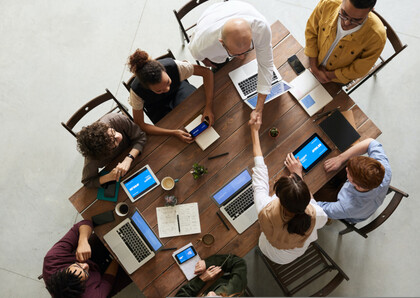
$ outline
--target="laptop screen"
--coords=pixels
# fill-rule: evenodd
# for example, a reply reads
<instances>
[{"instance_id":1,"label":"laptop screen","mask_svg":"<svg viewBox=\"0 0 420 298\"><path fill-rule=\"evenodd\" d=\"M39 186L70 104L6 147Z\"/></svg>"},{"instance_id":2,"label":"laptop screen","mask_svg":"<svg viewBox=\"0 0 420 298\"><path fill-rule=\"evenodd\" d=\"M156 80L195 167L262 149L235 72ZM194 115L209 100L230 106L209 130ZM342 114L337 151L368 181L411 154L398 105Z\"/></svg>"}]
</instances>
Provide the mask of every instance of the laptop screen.
<instances>
[{"instance_id":1,"label":"laptop screen","mask_svg":"<svg viewBox=\"0 0 420 298\"><path fill-rule=\"evenodd\" d=\"M124 182L125 187L130 194L132 198L136 198L140 196L152 188L157 185L157 183L154 178L148 167L144 167L144 168Z\"/></svg>"},{"instance_id":2,"label":"laptop screen","mask_svg":"<svg viewBox=\"0 0 420 298\"><path fill-rule=\"evenodd\" d=\"M221 205L230 198L238 191L246 185L252 180L251 176L247 170L246 169L242 172L232 180L216 193L212 196L220 206Z\"/></svg>"},{"instance_id":3,"label":"laptop screen","mask_svg":"<svg viewBox=\"0 0 420 298\"><path fill-rule=\"evenodd\" d=\"M162 245L159 239L155 234L147 223L137 210L136 210L131 218L133 222L141 232L145 238L152 247L154 251L157 251Z\"/></svg>"}]
</instances>

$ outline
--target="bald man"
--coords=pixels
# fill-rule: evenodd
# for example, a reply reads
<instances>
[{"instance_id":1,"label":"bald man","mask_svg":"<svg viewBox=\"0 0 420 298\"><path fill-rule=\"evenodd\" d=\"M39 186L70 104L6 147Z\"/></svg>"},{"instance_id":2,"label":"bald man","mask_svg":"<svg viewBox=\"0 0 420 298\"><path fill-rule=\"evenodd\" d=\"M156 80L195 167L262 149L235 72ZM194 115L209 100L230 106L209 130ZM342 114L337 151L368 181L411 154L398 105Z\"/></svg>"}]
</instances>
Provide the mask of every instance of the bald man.
<instances>
[{"instance_id":1,"label":"bald man","mask_svg":"<svg viewBox=\"0 0 420 298\"><path fill-rule=\"evenodd\" d=\"M207 8L199 19L189 45L189 49L193 57L208 66L213 66L225 62L230 58L244 59L246 54L255 49L258 66L258 82L257 86L258 100L256 108L251 114L251 118L262 117L262 112L266 96L270 93L273 70L273 58L271 42L271 31L270 26L265 18L251 5L247 3L238 1L228 1L211 5Z\"/></svg>"}]
</instances>

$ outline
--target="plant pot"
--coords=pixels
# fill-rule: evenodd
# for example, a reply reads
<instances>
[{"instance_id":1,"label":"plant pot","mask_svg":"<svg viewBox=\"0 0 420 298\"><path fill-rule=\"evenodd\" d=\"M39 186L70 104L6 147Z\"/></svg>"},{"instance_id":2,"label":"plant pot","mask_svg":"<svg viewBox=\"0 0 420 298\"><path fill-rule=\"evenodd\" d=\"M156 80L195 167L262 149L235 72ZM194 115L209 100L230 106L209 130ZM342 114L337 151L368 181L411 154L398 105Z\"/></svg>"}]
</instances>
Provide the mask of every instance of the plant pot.
<instances>
[{"instance_id":1,"label":"plant pot","mask_svg":"<svg viewBox=\"0 0 420 298\"><path fill-rule=\"evenodd\" d=\"M269 131L269 133L270 137L274 138L278 137L279 133L279 131L276 127L272 127Z\"/></svg>"}]
</instances>

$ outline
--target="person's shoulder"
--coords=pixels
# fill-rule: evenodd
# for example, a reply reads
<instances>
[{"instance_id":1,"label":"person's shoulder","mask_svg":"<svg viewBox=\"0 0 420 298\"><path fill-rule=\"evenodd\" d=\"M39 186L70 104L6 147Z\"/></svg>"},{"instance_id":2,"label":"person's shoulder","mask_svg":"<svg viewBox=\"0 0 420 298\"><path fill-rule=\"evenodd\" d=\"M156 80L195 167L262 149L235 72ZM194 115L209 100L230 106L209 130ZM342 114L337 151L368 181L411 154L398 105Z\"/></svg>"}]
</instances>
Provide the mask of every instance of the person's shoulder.
<instances>
[{"instance_id":1,"label":"person's shoulder","mask_svg":"<svg viewBox=\"0 0 420 298\"><path fill-rule=\"evenodd\" d=\"M371 33L370 34L385 43L387 38L386 33L386 29L384 25L380 19L375 13L371 12L370 12L366 21L366 26L370 29Z\"/></svg>"},{"instance_id":2,"label":"person's shoulder","mask_svg":"<svg viewBox=\"0 0 420 298\"><path fill-rule=\"evenodd\" d=\"M341 5L342 1L340 0L320 0L318 6L320 8L324 10L334 10L339 6Z\"/></svg>"}]
</instances>

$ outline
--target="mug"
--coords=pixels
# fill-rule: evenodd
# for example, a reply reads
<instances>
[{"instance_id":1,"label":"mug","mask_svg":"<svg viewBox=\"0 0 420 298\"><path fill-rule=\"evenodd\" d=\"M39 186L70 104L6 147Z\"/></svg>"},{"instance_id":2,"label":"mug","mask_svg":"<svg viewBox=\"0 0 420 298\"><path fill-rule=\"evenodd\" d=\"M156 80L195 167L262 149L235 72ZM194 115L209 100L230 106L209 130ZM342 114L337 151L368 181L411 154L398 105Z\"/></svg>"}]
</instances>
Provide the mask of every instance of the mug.
<instances>
[{"instance_id":1,"label":"mug","mask_svg":"<svg viewBox=\"0 0 420 298\"><path fill-rule=\"evenodd\" d=\"M210 246L214 243L215 239L213 235L209 233L208 233L204 235L203 236L199 241L202 241L204 245L209 246Z\"/></svg>"},{"instance_id":2,"label":"mug","mask_svg":"<svg viewBox=\"0 0 420 298\"><path fill-rule=\"evenodd\" d=\"M178 179L172 179L174 178L167 176L169 177L164 177L162 180L161 185L163 189L168 191L173 189L175 185L176 182L178 182Z\"/></svg>"},{"instance_id":3,"label":"mug","mask_svg":"<svg viewBox=\"0 0 420 298\"><path fill-rule=\"evenodd\" d=\"M117 204L115 208L115 211L118 216L125 216L127 215L129 211L129 207L127 203L123 202L121 202Z\"/></svg>"}]
</instances>

